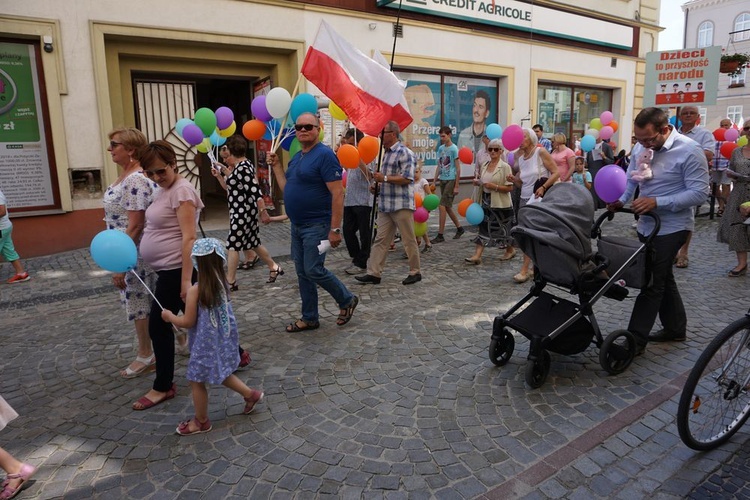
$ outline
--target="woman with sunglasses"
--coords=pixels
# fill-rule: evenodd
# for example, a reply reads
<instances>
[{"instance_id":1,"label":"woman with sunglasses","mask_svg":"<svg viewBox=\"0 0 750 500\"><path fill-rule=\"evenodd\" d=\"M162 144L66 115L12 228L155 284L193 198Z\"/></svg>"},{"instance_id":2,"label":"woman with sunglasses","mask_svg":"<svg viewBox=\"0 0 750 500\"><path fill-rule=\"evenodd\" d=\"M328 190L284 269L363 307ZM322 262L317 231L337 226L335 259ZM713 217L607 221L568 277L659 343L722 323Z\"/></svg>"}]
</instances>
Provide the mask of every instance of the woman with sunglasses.
<instances>
[{"instance_id":1,"label":"woman with sunglasses","mask_svg":"<svg viewBox=\"0 0 750 500\"><path fill-rule=\"evenodd\" d=\"M140 151L139 158L145 174L157 184L162 190L146 211L146 224L141 242L141 253L145 262L152 267L158 276L149 318L149 332L156 357L156 377L152 389L132 405L134 410L145 410L174 397L177 390L173 382L175 346L172 325L161 318L162 307L177 315L185 306L184 300L193 280L193 268L191 253L196 236L196 229L200 211L204 206L194 186L179 174L175 152L168 142L160 140L149 144Z\"/></svg>"},{"instance_id":2,"label":"woman with sunglasses","mask_svg":"<svg viewBox=\"0 0 750 500\"><path fill-rule=\"evenodd\" d=\"M491 159L481 165L479 177L474 179L474 186L481 186L481 204L485 214L485 220L490 222L479 224L479 235L472 241L476 244L474 255L464 259L467 263L475 265L481 264L481 258L486 245L497 245L501 243L492 239L489 226L494 221L505 220L510 226L513 216L512 202L510 193L514 190L513 182L507 179L512 176L511 168L502 158L502 148L500 139L493 139L488 143L487 150ZM499 258L503 261L510 260L515 256L516 251L511 244L505 247L504 255Z\"/></svg>"},{"instance_id":3,"label":"woman with sunglasses","mask_svg":"<svg viewBox=\"0 0 750 500\"><path fill-rule=\"evenodd\" d=\"M157 185L145 177L141 165L135 156L137 151L146 145L148 141L142 132L134 128L116 128L108 134L110 140L108 150L113 161L122 168L120 175L104 192L103 201L107 229L115 229L125 232L139 246L145 222L145 211L151 204L158 189ZM134 322L136 332L137 346L136 359L119 374L124 378L132 378L153 369L155 361L148 329L149 313L151 306L151 298L148 291L133 273L115 273L112 277L114 286L120 290L121 300L125 308L128 320ZM139 255L134 271L152 289L156 276Z\"/></svg>"},{"instance_id":4,"label":"woman with sunglasses","mask_svg":"<svg viewBox=\"0 0 750 500\"><path fill-rule=\"evenodd\" d=\"M733 149L730 159L729 168L726 172L732 181L733 186L728 200L724 215L720 221L717 238L719 242L728 244L730 250L735 252L737 257L737 265L728 273L728 277L739 277L747 274L747 257L750 250L750 230L747 225L743 224L745 218L740 211L740 204L750 200L750 144ZM750 139L750 120L746 120L741 131L741 135Z\"/></svg>"}]
</instances>

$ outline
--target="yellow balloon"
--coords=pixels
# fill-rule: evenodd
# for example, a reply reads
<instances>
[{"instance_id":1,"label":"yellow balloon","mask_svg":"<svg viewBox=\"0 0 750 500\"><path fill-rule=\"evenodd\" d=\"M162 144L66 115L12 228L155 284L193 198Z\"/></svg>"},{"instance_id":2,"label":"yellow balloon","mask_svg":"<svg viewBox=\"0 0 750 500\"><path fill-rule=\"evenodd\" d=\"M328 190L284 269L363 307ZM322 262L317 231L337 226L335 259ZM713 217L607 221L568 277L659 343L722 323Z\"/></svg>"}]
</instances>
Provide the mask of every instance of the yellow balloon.
<instances>
[{"instance_id":1,"label":"yellow balloon","mask_svg":"<svg viewBox=\"0 0 750 500\"><path fill-rule=\"evenodd\" d=\"M602 126L603 126L601 122L600 118L595 118L590 121L590 128L592 128L597 130L601 130Z\"/></svg>"},{"instance_id":2,"label":"yellow balloon","mask_svg":"<svg viewBox=\"0 0 750 500\"><path fill-rule=\"evenodd\" d=\"M210 139L208 138L204 138L204 140L199 144L196 147L197 150L202 153L207 153L208 151L211 147Z\"/></svg>"},{"instance_id":3,"label":"yellow balloon","mask_svg":"<svg viewBox=\"0 0 750 500\"><path fill-rule=\"evenodd\" d=\"M232 122L228 128L222 130L218 130L218 134L222 137L227 138L233 135L234 135L237 126L235 121L232 121Z\"/></svg>"},{"instance_id":4,"label":"yellow balloon","mask_svg":"<svg viewBox=\"0 0 750 500\"><path fill-rule=\"evenodd\" d=\"M747 136L741 136L737 141L737 145L740 147L746 146L747 145L749 141Z\"/></svg>"},{"instance_id":5,"label":"yellow balloon","mask_svg":"<svg viewBox=\"0 0 750 500\"><path fill-rule=\"evenodd\" d=\"M332 101L330 101L328 109L331 115L334 119L342 121L347 119L347 114Z\"/></svg>"}]
</instances>

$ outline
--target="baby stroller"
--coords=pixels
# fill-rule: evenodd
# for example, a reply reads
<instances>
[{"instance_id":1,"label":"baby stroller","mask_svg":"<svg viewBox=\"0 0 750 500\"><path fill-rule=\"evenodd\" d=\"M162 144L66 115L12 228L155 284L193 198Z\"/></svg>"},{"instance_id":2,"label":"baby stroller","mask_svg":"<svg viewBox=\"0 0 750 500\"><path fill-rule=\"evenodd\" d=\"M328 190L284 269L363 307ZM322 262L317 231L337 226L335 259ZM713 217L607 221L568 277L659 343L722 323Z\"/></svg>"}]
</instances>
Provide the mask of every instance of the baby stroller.
<instances>
[{"instance_id":1,"label":"baby stroller","mask_svg":"<svg viewBox=\"0 0 750 500\"><path fill-rule=\"evenodd\" d=\"M658 216L648 213L656 220L655 228L644 243L617 237L602 237L601 226L604 219L612 220L615 214L607 211L593 224L594 209L593 198L585 187L571 183L558 183L549 189L542 201L522 207L518 213L518 225L510 231L520 247L534 262L534 282L528 294L503 315L495 317L489 351L490 360L497 366L505 366L513 353L515 341L510 329L517 331L531 341L525 372L526 383L532 388L539 388L548 377L551 361L549 351L570 356L582 352L593 342L600 350L599 363L610 374L622 373L632 363L637 349L635 338L628 330L616 330L603 339L592 306L603 296L621 301L628 296L628 289L616 283L625 277L628 287L644 288L650 280L650 243L659 230ZM544 290L549 283L577 297L578 302L562 299ZM598 239L598 251L593 253L591 238ZM527 308L518 311L531 300Z\"/></svg>"}]
</instances>

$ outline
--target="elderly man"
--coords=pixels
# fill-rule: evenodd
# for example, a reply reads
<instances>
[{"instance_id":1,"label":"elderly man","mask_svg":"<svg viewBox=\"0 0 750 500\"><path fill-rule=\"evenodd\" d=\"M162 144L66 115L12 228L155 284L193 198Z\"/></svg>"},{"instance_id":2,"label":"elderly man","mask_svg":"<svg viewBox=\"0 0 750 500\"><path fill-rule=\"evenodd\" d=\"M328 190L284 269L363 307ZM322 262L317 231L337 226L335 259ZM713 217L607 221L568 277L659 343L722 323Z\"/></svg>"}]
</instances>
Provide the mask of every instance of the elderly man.
<instances>
[{"instance_id":1,"label":"elderly man","mask_svg":"<svg viewBox=\"0 0 750 500\"><path fill-rule=\"evenodd\" d=\"M317 117L310 113L304 113L296 119L295 132L302 149L290 160L286 174L277 155L272 153L267 156L278 183L284 194L286 211L291 223L291 257L295 263L302 305L302 317L286 327L286 331L290 333L316 329L320 327L318 308L318 285L326 290L338 304L340 311L336 322L340 327L349 322L359 301L335 275L325 268L325 252L319 252L318 245L327 240L333 248L338 247L342 239L341 233L344 193L342 183L342 169L336 156L331 149L319 142L320 123Z\"/></svg>"},{"instance_id":2,"label":"elderly man","mask_svg":"<svg viewBox=\"0 0 750 500\"><path fill-rule=\"evenodd\" d=\"M399 140L400 128L394 120L386 124L383 133L383 145L385 152L382 163L382 170L373 174L374 181L380 183L380 198L378 204L379 211L377 221L378 232L367 265L367 274L354 277L360 282L366 284L379 284L388 254L388 250L397 228L400 232L410 268L408 276L401 282L406 286L421 281L420 264L420 255L414 232L414 223L413 216L415 208L413 183L416 165L416 156Z\"/></svg>"},{"instance_id":3,"label":"elderly man","mask_svg":"<svg viewBox=\"0 0 750 500\"><path fill-rule=\"evenodd\" d=\"M711 132L704 128L696 125L700 117L698 108L694 106L685 106L680 109L679 116L682 123L680 127L677 131L681 134L691 139L697 143L704 152L707 162L707 166L711 164L714 157L715 140ZM688 256L689 246L692 235L692 231L690 231L684 244L680 249L675 260L676 267L681 268L687 268L689 261ZM705 200L705 198L695 205L698 209Z\"/></svg>"},{"instance_id":4,"label":"elderly man","mask_svg":"<svg viewBox=\"0 0 750 500\"><path fill-rule=\"evenodd\" d=\"M708 173L706 157L698 145L677 132L668 122L668 116L662 109L652 107L643 110L635 117L633 133L638 143L633 149L631 156L639 161L632 161L628 169L629 178L626 190L619 200L606 206L609 210L616 211L632 198L636 187L640 187L640 195L632 203L631 208L637 215L654 211L661 219L660 230L653 240L652 282L641 291L635 302L629 324L628 329L636 338L638 355L643 353L648 342L681 341L686 339L687 319L683 303L673 275L672 261L694 227L694 206L705 199L709 191ZM638 224L638 236L642 242L654 229L654 220L650 217L640 217ZM650 161L650 168L653 175L638 182L631 177L644 161ZM650 333L658 314L663 329L652 335Z\"/></svg>"}]
</instances>

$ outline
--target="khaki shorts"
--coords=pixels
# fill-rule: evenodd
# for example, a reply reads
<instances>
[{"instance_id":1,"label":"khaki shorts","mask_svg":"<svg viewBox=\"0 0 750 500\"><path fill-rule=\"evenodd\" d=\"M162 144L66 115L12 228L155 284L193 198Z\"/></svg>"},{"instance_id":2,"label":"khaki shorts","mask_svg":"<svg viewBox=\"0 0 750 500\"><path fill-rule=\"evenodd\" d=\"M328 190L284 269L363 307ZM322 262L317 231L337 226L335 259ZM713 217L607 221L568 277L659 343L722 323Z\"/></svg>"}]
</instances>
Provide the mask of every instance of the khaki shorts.
<instances>
[{"instance_id":1,"label":"khaki shorts","mask_svg":"<svg viewBox=\"0 0 750 500\"><path fill-rule=\"evenodd\" d=\"M441 180L440 183L441 194L440 205L447 207L452 207L454 200L455 196L454 192L455 186L455 180L451 180L445 181Z\"/></svg>"}]
</instances>

